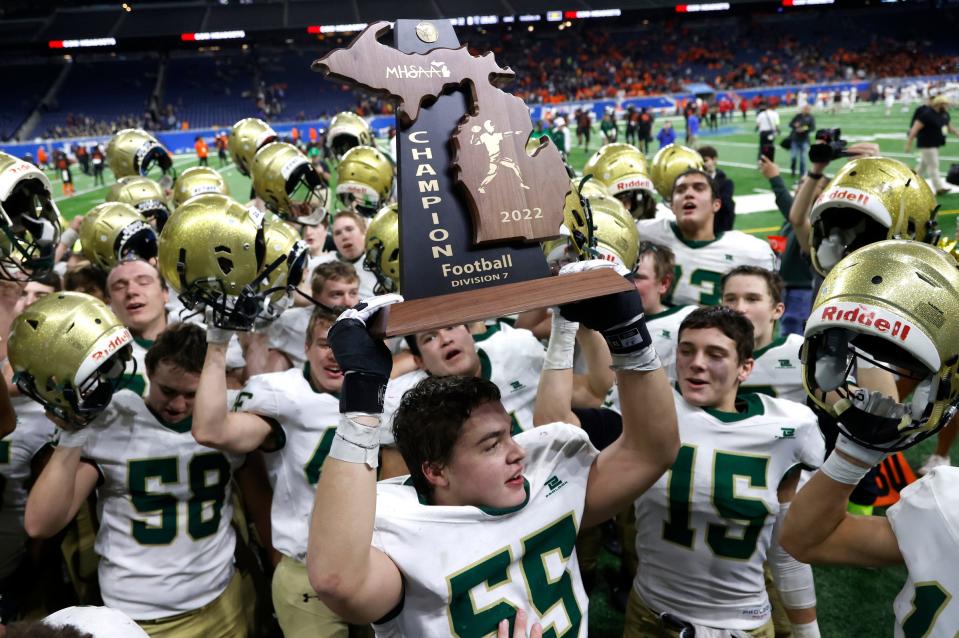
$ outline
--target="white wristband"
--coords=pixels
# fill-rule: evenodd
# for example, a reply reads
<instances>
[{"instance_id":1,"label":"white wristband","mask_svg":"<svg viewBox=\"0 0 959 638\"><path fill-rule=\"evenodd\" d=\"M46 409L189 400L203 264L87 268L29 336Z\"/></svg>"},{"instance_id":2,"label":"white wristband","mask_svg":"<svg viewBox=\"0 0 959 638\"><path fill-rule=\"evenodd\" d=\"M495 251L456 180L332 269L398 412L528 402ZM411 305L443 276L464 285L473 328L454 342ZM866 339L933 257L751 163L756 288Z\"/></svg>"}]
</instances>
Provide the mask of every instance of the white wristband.
<instances>
[{"instance_id":1,"label":"white wristband","mask_svg":"<svg viewBox=\"0 0 959 638\"><path fill-rule=\"evenodd\" d=\"M69 431L60 429L57 443L57 447L72 448L82 448L85 444L89 436L89 428L81 428L83 429Z\"/></svg>"},{"instance_id":2,"label":"white wristband","mask_svg":"<svg viewBox=\"0 0 959 638\"><path fill-rule=\"evenodd\" d=\"M561 316L558 308L554 308L552 314L551 332L542 370L557 370L572 369L574 361L575 341L579 323L566 320Z\"/></svg>"},{"instance_id":3,"label":"white wristband","mask_svg":"<svg viewBox=\"0 0 959 638\"><path fill-rule=\"evenodd\" d=\"M341 416L329 453L328 457L346 462L366 465L372 469L378 468L379 439L380 435L379 426L367 426L356 422L354 418L361 415L361 413L348 413Z\"/></svg>"},{"instance_id":4,"label":"white wristband","mask_svg":"<svg viewBox=\"0 0 959 638\"><path fill-rule=\"evenodd\" d=\"M857 485L865 476L870 471L871 467L863 467L844 458L834 450L829 456L823 464L820 469L823 473L835 481L845 484L852 485Z\"/></svg>"},{"instance_id":5,"label":"white wristband","mask_svg":"<svg viewBox=\"0 0 959 638\"><path fill-rule=\"evenodd\" d=\"M661 368L662 364L654 347L650 346L638 352L626 354L611 354L612 363L611 368L615 370L624 370L644 372L645 371L652 371Z\"/></svg>"},{"instance_id":6,"label":"white wristband","mask_svg":"<svg viewBox=\"0 0 959 638\"><path fill-rule=\"evenodd\" d=\"M60 243L69 249L74 245L79 238L79 232L69 227L61 233L60 239Z\"/></svg>"},{"instance_id":7,"label":"white wristband","mask_svg":"<svg viewBox=\"0 0 959 638\"><path fill-rule=\"evenodd\" d=\"M799 624L792 624L793 634L794 638L820 638L820 633L818 625L818 621L815 620L809 623Z\"/></svg>"}]
</instances>

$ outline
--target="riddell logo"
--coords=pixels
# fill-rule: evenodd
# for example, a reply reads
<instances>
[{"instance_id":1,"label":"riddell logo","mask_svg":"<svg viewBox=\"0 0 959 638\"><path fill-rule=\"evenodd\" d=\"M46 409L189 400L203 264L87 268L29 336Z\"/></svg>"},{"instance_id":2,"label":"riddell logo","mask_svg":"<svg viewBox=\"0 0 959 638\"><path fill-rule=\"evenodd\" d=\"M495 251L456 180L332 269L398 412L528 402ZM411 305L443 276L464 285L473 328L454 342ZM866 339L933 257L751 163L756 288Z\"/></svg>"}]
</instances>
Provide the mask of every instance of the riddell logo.
<instances>
[{"instance_id":1,"label":"riddell logo","mask_svg":"<svg viewBox=\"0 0 959 638\"><path fill-rule=\"evenodd\" d=\"M838 200L855 203L863 206L867 206L871 196L861 192L844 189L838 189L829 191L820 197L820 201L836 201Z\"/></svg>"},{"instance_id":2,"label":"riddell logo","mask_svg":"<svg viewBox=\"0 0 959 638\"><path fill-rule=\"evenodd\" d=\"M899 320L889 320L876 316L876 311L861 306L848 310L843 311L843 309L831 305L823 308L821 316L821 320L832 321L839 321L858 324L864 327L870 327L874 330L884 334L888 333L893 337L905 342L911 329L910 325Z\"/></svg>"},{"instance_id":3,"label":"riddell logo","mask_svg":"<svg viewBox=\"0 0 959 638\"><path fill-rule=\"evenodd\" d=\"M628 180L624 180L616 183L615 187L618 191L639 189L652 190L652 184L649 180L643 179L630 179Z\"/></svg>"}]
</instances>

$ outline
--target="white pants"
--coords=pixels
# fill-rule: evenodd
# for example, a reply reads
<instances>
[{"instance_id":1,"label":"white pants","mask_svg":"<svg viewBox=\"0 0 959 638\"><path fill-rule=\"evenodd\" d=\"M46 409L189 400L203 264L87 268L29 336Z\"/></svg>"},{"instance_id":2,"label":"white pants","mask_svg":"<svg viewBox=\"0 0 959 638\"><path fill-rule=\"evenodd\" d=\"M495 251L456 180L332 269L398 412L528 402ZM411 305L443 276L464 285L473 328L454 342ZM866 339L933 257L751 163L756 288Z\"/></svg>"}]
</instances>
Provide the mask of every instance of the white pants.
<instances>
[{"instance_id":1,"label":"white pants","mask_svg":"<svg viewBox=\"0 0 959 638\"><path fill-rule=\"evenodd\" d=\"M941 178L939 170L939 147L932 147L930 148L919 148L920 157L915 171L921 176L926 177L932 182L933 189L937 191L949 188Z\"/></svg>"}]
</instances>

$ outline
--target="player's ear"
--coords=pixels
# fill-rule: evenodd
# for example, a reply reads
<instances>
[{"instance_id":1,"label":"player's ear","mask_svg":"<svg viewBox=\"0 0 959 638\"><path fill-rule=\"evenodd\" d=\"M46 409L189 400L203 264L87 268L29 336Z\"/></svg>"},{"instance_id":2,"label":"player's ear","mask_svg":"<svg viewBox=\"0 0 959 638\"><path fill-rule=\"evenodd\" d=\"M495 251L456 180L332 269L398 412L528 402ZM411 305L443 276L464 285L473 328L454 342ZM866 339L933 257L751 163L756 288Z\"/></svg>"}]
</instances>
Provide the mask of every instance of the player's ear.
<instances>
[{"instance_id":1,"label":"player's ear","mask_svg":"<svg viewBox=\"0 0 959 638\"><path fill-rule=\"evenodd\" d=\"M443 488L448 486L449 482L445 466L439 464L424 461L421 467L421 471L428 482L435 488Z\"/></svg>"},{"instance_id":2,"label":"player's ear","mask_svg":"<svg viewBox=\"0 0 959 638\"><path fill-rule=\"evenodd\" d=\"M751 357L743 361L740 365L740 369L737 377L740 384L744 382L750 375L753 369L754 365L754 359Z\"/></svg>"}]
</instances>

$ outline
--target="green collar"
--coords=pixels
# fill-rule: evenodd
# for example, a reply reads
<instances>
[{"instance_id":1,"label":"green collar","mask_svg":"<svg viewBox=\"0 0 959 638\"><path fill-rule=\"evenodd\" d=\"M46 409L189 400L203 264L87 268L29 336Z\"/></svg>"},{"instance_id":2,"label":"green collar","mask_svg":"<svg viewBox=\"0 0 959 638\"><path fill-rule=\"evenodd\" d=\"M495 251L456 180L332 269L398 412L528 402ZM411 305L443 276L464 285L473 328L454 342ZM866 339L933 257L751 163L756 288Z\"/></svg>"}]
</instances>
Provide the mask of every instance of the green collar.
<instances>
[{"instance_id":1,"label":"green collar","mask_svg":"<svg viewBox=\"0 0 959 638\"><path fill-rule=\"evenodd\" d=\"M490 382L492 369L490 360L487 354L481 349L477 347L477 353L481 364L480 377Z\"/></svg>"},{"instance_id":2,"label":"green collar","mask_svg":"<svg viewBox=\"0 0 959 638\"><path fill-rule=\"evenodd\" d=\"M775 339L765 346L753 352L753 358L757 359L770 350L774 348L782 345L786 343L787 338L786 336L782 336Z\"/></svg>"},{"instance_id":3,"label":"green collar","mask_svg":"<svg viewBox=\"0 0 959 638\"><path fill-rule=\"evenodd\" d=\"M191 431L192 425L192 416L188 417L180 422L172 423L167 422L161 418L157 412L150 406L146 404L148 409L161 425L168 429L181 434Z\"/></svg>"},{"instance_id":4,"label":"green collar","mask_svg":"<svg viewBox=\"0 0 959 638\"><path fill-rule=\"evenodd\" d=\"M501 327L499 321L497 321L492 324L486 327L485 331L479 334L473 335L474 342L480 342L485 340L500 331Z\"/></svg>"},{"instance_id":5,"label":"green collar","mask_svg":"<svg viewBox=\"0 0 959 638\"><path fill-rule=\"evenodd\" d=\"M645 318L647 322L653 320L655 320L666 317L676 313L687 306L681 305L676 305L674 306L667 306L666 309L658 313L648 315L647 314Z\"/></svg>"},{"instance_id":6,"label":"green collar","mask_svg":"<svg viewBox=\"0 0 959 638\"><path fill-rule=\"evenodd\" d=\"M141 337L134 336L133 338L136 344L147 350L148 350L154 345L154 340L145 339Z\"/></svg>"},{"instance_id":7,"label":"green collar","mask_svg":"<svg viewBox=\"0 0 959 638\"><path fill-rule=\"evenodd\" d=\"M673 221L670 224L671 229L678 240L687 246L694 249L707 246L721 239L724 233L723 231L717 233L715 238L711 240L687 240L682 234L677 222Z\"/></svg>"},{"instance_id":8,"label":"green collar","mask_svg":"<svg viewBox=\"0 0 959 638\"><path fill-rule=\"evenodd\" d=\"M707 407L703 408L705 412L725 423L732 423L744 420L754 416L758 416L764 414L764 409L762 401L759 395L751 393L737 397L736 404L737 412L726 412Z\"/></svg>"},{"instance_id":9,"label":"green collar","mask_svg":"<svg viewBox=\"0 0 959 638\"><path fill-rule=\"evenodd\" d=\"M524 476L524 488L525 496L523 502L514 506L506 508L496 508L480 506L475 506L485 513L492 516L501 516L513 513L525 507L529 501L530 493L530 486L528 481ZM417 497L420 504L427 506L432 505L426 496L416 491ZM403 484L407 486L413 486L412 478L410 476Z\"/></svg>"},{"instance_id":10,"label":"green collar","mask_svg":"<svg viewBox=\"0 0 959 638\"><path fill-rule=\"evenodd\" d=\"M319 394L329 394L339 399L338 393L328 392L317 387L312 379L310 361L305 361L302 373L304 378L308 383L313 392Z\"/></svg>"}]
</instances>

